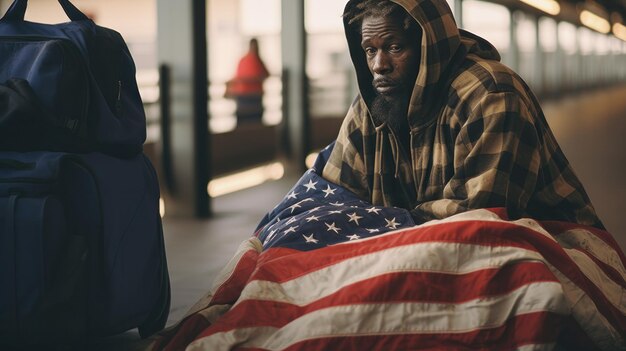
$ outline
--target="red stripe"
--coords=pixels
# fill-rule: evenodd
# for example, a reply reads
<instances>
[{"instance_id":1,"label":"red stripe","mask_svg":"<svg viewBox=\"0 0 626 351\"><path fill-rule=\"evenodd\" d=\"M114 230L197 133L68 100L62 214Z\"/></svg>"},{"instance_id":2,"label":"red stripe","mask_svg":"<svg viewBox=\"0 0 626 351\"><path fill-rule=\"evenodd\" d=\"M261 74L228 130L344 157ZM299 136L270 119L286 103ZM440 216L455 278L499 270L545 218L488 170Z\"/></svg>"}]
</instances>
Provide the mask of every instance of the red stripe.
<instances>
[{"instance_id":1,"label":"red stripe","mask_svg":"<svg viewBox=\"0 0 626 351\"><path fill-rule=\"evenodd\" d=\"M259 268L252 279L261 279L282 282L332 264L352 257L390 248L417 242L435 241L440 242L465 242L484 245L491 245L495 246L504 244L538 250L547 260L587 294L594 302L599 311L622 335L626 334L626 317L609 302L602 292L602 287L595 286L580 270L575 263L563 250L557 243L532 230L509 223L473 221L456 223L446 223L430 227L410 229L390 235L363 242L358 242L342 245L337 245L297 255L298 260L293 260L290 254L277 259L269 259L271 250L261 255L260 261L265 261L265 266Z\"/></svg>"},{"instance_id":2,"label":"red stripe","mask_svg":"<svg viewBox=\"0 0 626 351\"><path fill-rule=\"evenodd\" d=\"M499 208L490 208L484 209L493 213L499 217L501 219L507 221L509 220L509 217L506 208L501 207Z\"/></svg>"},{"instance_id":3,"label":"red stripe","mask_svg":"<svg viewBox=\"0 0 626 351\"><path fill-rule=\"evenodd\" d=\"M335 293L303 306L271 301L255 300L244 301L237 305L208 330L202 334L205 335L239 328L265 326L270 326L279 328L306 314L329 307L357 304L392 303L426 302L439 303L461 303L484 297L504 295L527 284L546 281L557 282L557 280L545 265L535 262L521 262L498 269L488 269L461 275L421 272L402 272L383 275L346 286Z\"/></svg>"},{"instance_id":4,"label":"red stripe","mask_svg":"<svg viewBox=\"0 0 626 351\"><path fill-rule=\"evenodd\" d=\"M250 249L242 255L229 278L217 289L209 305L220 304L232 304L236 302L249 278L256 267L259 253L252 249Z\"/></svg>"},{"instance_id":5,"label":"red stripe","mask_svg":"<svg viewBox=\"0 0 626 351\"><path fill-rule=\"evenodd\" d=\"M287 351L307 350L305 351L352 350L358 351L367 350L451 350L478 351L511 350L525 345L554 343L560 331L564 317L549 313L540 312L515 316L508 320L504 326L461 333L413 334L349 336L319 338L300 342L283 349ZM234 349L240 351L260 351L266 349L241 347Z\"/></svg>"},{"instance_id":6,"label":"red stripe","mask_svg":"<svg viewBox=\"0 0 626 351\"><path fill-rule=\"evenodd\" d=\"M200 332L207 328L210 324L202 315L196 314L187 318L172 330L169 330L161 334L151 349L153 351L171 351L182 350L194 340Z\"/></svg>"},{"instance_id":7,"label":"red stripe","mask_svg":"<svg viewBox=\"0 0 626 351\"><path fill-rule=\"evenodd\" d=\"M595 285L580 269L575 261L570 258L560 245L542 236L536 235L531 235L525 232L520 232L519 235L523 236L526 241L535 247L546 260L589 296L597 309L617 331L622 337L626 337L626 316L614 306L605 296L602 291L604 287Z\"/></svg>"},{"instance_id":8,"label":"red stripe","mask_svg":"<svg viewBox=\"0 0 626 351\"><path fill-rule=\"evenodd\" d=\"M374 238L369 240L330 246L311 251L299 253L297 261L283 251L279 251L284 256L274 257L272 248L260 255L258 264L260 268L252 275L251 280L268 280L276 282L284 282L351 258L398 247L419 243L433 242L470 244L494 247L506 246L523 248L527 250L536 251L536 249L521 238L518 233L525 232L529 235L543 235L521 226L505 222L466 221L462 222L447 223L419 228L412 228L399 232ZM280 272L279 276L268 272Z\"/></svg>"}]
</instances>

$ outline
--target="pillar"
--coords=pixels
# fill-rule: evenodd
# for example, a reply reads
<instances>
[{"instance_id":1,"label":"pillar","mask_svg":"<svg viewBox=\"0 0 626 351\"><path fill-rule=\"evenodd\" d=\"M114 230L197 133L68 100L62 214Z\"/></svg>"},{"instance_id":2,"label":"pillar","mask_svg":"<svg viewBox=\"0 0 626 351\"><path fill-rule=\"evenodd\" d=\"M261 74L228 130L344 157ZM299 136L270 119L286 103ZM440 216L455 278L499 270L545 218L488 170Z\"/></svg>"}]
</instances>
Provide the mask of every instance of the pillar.
<instances>
[{"instance_id":1,"label":"pillar","mask_svg":"<svg viewBox=\"0 0 626 351\"><path fill-rule=\"evenodd\" d=\"M541 44L541 39L539 21L539 17L535 16L533 19L535 30L535 48L533 58L533 77L534 89L536 93L541 94L545 91L545 82L546 80L544 76L545 68L544 69L545 63L543 59L543 48Z\"/></svg>"},{"instance_id":2,"label":"pillar","mask_svg":"<svg viewBox=\"0 0 626 351\"><path fill-rule=\"evenodd\" d=\"M281 0L282 21L281 40L284 82L283 89L284 96L283 120L285 124L285 129L287 148L287 152L294 166L299 170L305 170L305 158L310 150L308 94L308 83L306 73L306 41L304 9L304 0Z\"/></svg>"},{"instance_id":3,"label":"pillar","mask_svg":"<svg viewBox=\"0 0 626 351\"><path fill-rule=\"evenodd\" d=\"M560 25L560 21L555 20L555 44L556 42L554 63L553 67L555 71L554 74L554 83L552 87L553 92L563 91L564 85L564 78L565 72L567 65L565 61L566 60L563 49L561 45L561 40L559 32Z\"/></svg>"},{"instance_id":4,"label":"pillar","mask_svg":"<svg viewBox=\"0 0 626 351\"><path fill-rule=\"evenodd\" d=\"M158 55L159 64L169 66L169 119L164 122L169 124L169 148L169 162L165 166L172 179L165 189L166 210L168 216L203 218L210 215L210 203L207 191L207 185L210 178L210 170L208 116L207 42L206 37L206 0L157 0L157 13L158 23L157 27Z\"/></svg>"},{"instance_id":5,"label":"pillar","mask_svg":"<svg viewBox=\"0 0 626 351\"><path fill-rule=\"evenodd\" d=\"M463 28L464 24L463 23L463 0L454 0L454 16L456 21L459 28Z\"/></svg>"},{"instance_id":6,"label":"pillar","mask_svg":"<svg viewBox=\"0 0 626 351\"><path fill-rule=\"evenodd\" d=\"M515 71L519 73L520 66L519 65L519 47L517 33L517 18L515 10L509 8L510 19L509 32L509 37L510 41L509 46L509 56L508 60L511 68Z\"/></svg>"}]
</instances>

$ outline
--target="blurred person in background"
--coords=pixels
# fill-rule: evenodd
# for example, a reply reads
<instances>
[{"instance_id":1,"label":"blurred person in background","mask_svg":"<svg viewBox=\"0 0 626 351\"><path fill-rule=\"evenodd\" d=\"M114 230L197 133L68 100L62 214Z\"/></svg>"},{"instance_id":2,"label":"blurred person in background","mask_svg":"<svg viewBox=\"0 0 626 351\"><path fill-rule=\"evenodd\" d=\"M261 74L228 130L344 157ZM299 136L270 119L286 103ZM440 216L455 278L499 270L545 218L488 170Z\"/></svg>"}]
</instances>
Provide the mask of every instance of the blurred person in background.
<instances>
[{"instance_id":1,"label":"blurred person in background","mask_svg":"<svg viewBox=\"0 0 626 351\"><path fill-rule=\"evenodd\" d=\"M445 0L350 0L346 5L343 18L349 49L357 77L360 94L348 111L323 174L324 178L348 189L374 205L409 209L416 224L447 217L472 209L501 207L506 209L510 218L530 217L541 220L558 220L603 227L584 189L558 145L532 92L518 75L500 62L500 55L489 42L471 33L459 29Z\"/></svg>"},{"instance_id":2,"label":"blurred person in background","mask_svg":"<svg viewBox=\"0 0 626 351\"><path fill-rule=\"evenodd\" d=\"M236 103L236 110L237 124L252 122L261 123L264 110L262 101L263 95L263 83L270 74L259 55L258 39L252 38L249 42L249 50L239 61L234 78L227 82L226 87L225 97L235 99Z\"/></svg>"}]
</instances>

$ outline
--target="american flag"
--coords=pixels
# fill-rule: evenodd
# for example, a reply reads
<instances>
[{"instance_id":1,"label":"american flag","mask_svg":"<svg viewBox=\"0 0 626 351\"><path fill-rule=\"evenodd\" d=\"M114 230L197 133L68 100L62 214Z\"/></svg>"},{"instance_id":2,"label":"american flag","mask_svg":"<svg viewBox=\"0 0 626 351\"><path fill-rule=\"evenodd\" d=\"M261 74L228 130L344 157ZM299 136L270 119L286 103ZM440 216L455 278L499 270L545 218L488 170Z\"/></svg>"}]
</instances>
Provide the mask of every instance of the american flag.
<instances>
[{"instance_id":1,"label":"american flag","mask_svg":"<svg viewBox=\"0 0 626 351\"><path fill-rule=\"evenodd\" d=\"M626 350L626 258L609 233L594 228L563 222L540 222L530 219L508 220L501 209L477 210L414 227L407 210L372 206L318 176L318 165L306 173L281 203L263 219L255 236L244 242L218 277L209 293L195 305L182 321L159 336L153 346L154 350L551 350Z\"/></svg>"},{"instance_id":2,"label":"american flag","mask_svg":"<svg viewBox=\"0 0 626 351\"><path fill-rule=\"evenodd\" d=\"M357 198L350 192L323 179L313 169L308 171L304 175L290 191L280 204L273 209L261 222L257 231L258 238L263 244L264 250L274 247L281 247L294 249L302 251L314 250L322 247L379 235L389 231L411 227L415 225L408 211L404 209L373 206Z\"/></svg>"}]
</instances>

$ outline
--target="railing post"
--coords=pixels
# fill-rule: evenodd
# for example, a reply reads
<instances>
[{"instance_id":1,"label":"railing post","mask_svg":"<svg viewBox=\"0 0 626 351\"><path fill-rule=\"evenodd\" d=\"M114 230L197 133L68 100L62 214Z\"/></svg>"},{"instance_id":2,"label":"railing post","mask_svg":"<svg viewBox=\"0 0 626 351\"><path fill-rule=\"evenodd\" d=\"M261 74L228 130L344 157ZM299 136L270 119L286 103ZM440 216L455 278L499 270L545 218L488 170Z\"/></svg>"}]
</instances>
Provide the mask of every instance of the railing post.
<instances>
[{"instance_id":1,"label":"railing post","mask_svg":"<svg viewBox=\"0 0 626 351\"><path fill-rule=\"evenodd\" d=\"M287 158L292 159L292 149L290 144L289 131L289 121L290 101L291 103L290 94L290 72L288 68L283 68L281 77L282 85L282 118L281 123L279 127L279 132L280 150L282 150Z\"/></svg>"},{"instance_id":2,"label":"railing post","mask_svg":"<svg viewBox=\"0 0 626 351\"><path fill-rule=\"evenodd\" d=\"M169 191L166 198L167 216L204 218L210 215L210 202L207 187L210 176L209 157L210 137L208 127L207 49L206 30L206 0L157 0L157 28L158 58L160 63L167 64L169 69L168 91L171 96L168 107L169 115L166 121L170 140L169 146L170 180L175 191Z\"/></svg>"},{"instance_id":3,"label":"railing post","mask_svg":"<svg viewBox=\"0 0 626 351\"><path fill-rule=\"evenodd\" d=\"M209 217L211 213L211 204L207 189L211 176L211 142L211 133L208 126L209 115L208 108L209 97L208 90L208 57L207 28L207 0L192 0L193 34L193 57L192 61L193 69L193 105L194 161L195 177L194 181L195 203L195 217Z\"/></svg>"},{"instance_id":4,"label":"railing post","mask_svg":"<svg viewBox=\"0 0 626 351\"><path fill-rule=\"evenodd\" d=\"M165 64L161 64L159 67L159 99L161 143L161 165L164 185L169 192L176 192L173 172L172 157L171 132L171 74L169 65Z\"/></svg>"}]
</instances>

